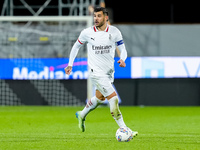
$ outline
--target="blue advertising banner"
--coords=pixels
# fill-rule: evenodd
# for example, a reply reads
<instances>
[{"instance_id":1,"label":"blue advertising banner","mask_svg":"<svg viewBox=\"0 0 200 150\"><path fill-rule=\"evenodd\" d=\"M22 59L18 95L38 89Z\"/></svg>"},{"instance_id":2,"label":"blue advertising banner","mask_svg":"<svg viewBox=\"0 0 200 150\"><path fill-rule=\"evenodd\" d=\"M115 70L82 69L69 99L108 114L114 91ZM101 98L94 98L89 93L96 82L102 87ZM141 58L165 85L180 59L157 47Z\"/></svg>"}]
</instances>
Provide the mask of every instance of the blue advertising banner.
<instances>
[{"instance_id":1,"label":"blue advertising banner","mask_svg":"<svg viewBox=\"0 0 200 150\"><path fill-rule=\"evenodd\" d=\"M200 78L200 57L128 57L126 60L126 68L121 68L117 62L120 58L115 58L115 78L118 79L125 78L123 79L148 78ZM72 73L69 75L65 75L64 69L68 64L68 58L50 58L46 59L42 58L32 58L28 59L0 59L0 79L28 80L33 79L87 79L88 77L87 62L87 58L76 58L74 62Z\"/></svg>"},{"instance_id":2,"label":"blue advertising banner","mask_svg":"<svg viewBox=\"0 0 200 150\"><path fill-rule=\"evenodd\" d=\"M88 77L87 64L87 58L79 58L75 59L72 72L70 75L66 75L64 71L64 69L67 65L68 61L68 58L46 58L48 59L40 58L33 58L27 59L29 58L25 59L0 59L0 79L8 79L21 80L42 79L87 79ZM115 78L131 78L131 58L127 58L126 63L127 66L125 68L121 68L117 62L120 58L115 58Z\"/></svg>"},{"instance_id":3,"label":"blue advertising banner","mask_svg":"<svg viewBox=\"0 0 200 150\"><path fill-rule=\"evenodd\" d=\"M131 60L131 78L200 78L200 57L195 57L190 56L192 57L132 57Z\"/></svg>"}]
</instances>

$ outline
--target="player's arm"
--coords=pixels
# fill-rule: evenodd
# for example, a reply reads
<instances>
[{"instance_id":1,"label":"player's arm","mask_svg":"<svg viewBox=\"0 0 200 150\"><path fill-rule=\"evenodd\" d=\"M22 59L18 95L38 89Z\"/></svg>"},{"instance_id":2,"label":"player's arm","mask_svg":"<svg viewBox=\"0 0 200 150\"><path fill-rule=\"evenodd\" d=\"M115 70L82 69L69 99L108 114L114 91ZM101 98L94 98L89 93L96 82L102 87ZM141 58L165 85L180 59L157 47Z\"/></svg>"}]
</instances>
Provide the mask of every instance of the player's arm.
<instances>
[{"instance_id":1,"label":"player's arm","mask_svg":"<svg viewBox=\"0 0 200 150\"><path fill-rule=\"evenodd\" d=\"M81 41L77 40L74 44L72 48L70 53L68 66L65 68L64 69L66 74L70 75L70 73L71 73L74 60L77 55L80 48L80 47L84 44L79 42Z\"/></svg>"},{"instance_id":2,"label":"player's arm","mask_svg":"<svg viewBox=\"0 0 200 150\"><path fill-rule=\"evenodd\" d=\"M127 57L127 53L123 40L121 40L117 42L117 46L120 52L120 60L118 62L120 67L126 67L126 65L125 61Z\"/></svg>"}]
</instances>

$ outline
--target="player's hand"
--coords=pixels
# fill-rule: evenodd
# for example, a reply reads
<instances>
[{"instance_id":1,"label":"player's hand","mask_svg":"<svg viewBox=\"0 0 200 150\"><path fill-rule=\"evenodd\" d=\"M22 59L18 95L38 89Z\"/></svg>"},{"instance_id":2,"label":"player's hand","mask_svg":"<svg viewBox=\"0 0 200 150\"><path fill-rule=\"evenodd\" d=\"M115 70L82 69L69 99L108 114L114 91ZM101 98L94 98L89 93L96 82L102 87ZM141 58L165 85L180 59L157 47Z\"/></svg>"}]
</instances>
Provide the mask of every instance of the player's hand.
<instances>
[{"instance_id":1,"label":"player's hand","mask_svg":"<svg viewBox=\"0 0 200 150\"><path fill-rule=\"evenodd\" d=\"M70 74L72 70L72 66L66 66L68 67L64 68L66 74L70 75Z\"/></svg>"},{"instance_id":2,"label":"player's hand","mask_svg":"<svg viewBox=\"0 0 200 150\"><path fill-rule=\"evenodd\" d=\"M122 67L126 67L126 63L121 59L116 63L119 63L119 66Z\"/></svg>"}]
</instances>

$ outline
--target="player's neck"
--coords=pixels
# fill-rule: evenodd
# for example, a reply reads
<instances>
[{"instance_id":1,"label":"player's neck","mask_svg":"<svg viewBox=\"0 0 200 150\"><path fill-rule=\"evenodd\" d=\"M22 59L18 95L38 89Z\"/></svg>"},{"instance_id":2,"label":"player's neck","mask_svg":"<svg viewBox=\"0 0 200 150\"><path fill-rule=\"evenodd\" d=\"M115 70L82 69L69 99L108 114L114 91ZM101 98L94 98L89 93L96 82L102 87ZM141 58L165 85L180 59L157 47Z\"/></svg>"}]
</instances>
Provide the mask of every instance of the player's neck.
<instances>
[{"instance_id":1,"label":"player's neck","mask_svg":"<svg viewBox=\"0 0 200 150\"><path fill-rule=\"evenodd\" d=\"M106 29L107 25L107 23L106 23L100 27L97 27L98 31L104 31Z\"/></svg>"}]
</instances>

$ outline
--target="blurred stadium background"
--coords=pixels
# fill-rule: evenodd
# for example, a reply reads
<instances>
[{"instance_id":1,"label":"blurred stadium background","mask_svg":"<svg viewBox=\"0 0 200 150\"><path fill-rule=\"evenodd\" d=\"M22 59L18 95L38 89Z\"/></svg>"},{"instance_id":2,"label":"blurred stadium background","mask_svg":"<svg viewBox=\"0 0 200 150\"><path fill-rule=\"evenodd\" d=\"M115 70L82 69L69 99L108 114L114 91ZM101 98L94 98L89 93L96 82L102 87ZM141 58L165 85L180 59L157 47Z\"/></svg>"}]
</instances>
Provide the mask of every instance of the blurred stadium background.
<instances>
[{"instance_id":1,"label":"blurred stadium background","mask_svg":"<svg viewBox=\"0 0 200 150\"><path fill-rule=\"evenodd\" d=\"M83 47L79 52L73 74L69 76L64 75L64 67L67 65L69 53L81 30L92 25L92 20L87 17L92 18L92 14L89 10L94 6L105 5L109 11L110 17L110 22L121 30L126 46L128 53L127 66L124 70L116 66L116 78L114 84L122 101L122 105L174 106L200 106L200 100L200 22L198 5L189 2L185 3L161 2L156 3L150 2L143 2L111 0L42 0L38 1L24 0L2 0L0 3L0 10L1 14L0 19L0 105L60 105L75 106L84 105L87 98L87 56L86 47Z\"/></svg>"}]
</instances>

